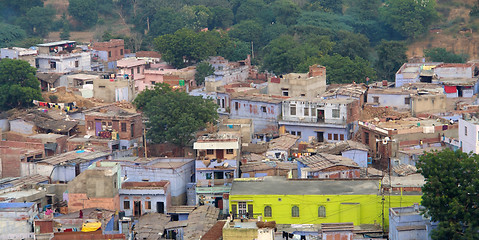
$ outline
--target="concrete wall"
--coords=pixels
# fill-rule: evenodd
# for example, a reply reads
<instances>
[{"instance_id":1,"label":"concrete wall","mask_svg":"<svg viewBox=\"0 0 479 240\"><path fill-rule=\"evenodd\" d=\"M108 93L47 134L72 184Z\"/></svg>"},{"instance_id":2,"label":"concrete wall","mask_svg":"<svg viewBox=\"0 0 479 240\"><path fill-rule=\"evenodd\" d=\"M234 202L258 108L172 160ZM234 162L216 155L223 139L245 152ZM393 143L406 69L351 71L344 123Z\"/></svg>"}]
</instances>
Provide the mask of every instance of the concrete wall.
<instances>
[{"instance_id":1,"label":"concrete wall","mask_svg":"<svg viewBox=\"0 0 479 240\"><path fill-rule=\"evenodd\" d=\"M424 218L419 212L415 212L413 207L402 207L398 208L391 208L389 211L389 240L400 240L431 239L430 234L428 231L426 226L431 224L429 220ZM398 230L398 227L410 227L410 230Z\"/></svg>"},{"instance_id":2,"label":"concrete wall","mask_svg":"<svg viewBox=\"0 0 479 240\"><path fill-rule=\"evenodd\" d=\"M146 179L150 182L165 180L169 181L170 185L172 201L171 205L182 205L186 203L186 185L191 182L191 177L194 173L194 162L195 161L191 160L182 166L177 168L160 168L144 166L125 164L121 164L121 173L122 177L127 177L127 181L136 182L140 182Z\"/></svg>"},{"instance_id":3,"label":"concrete wall","mask_svg":"<svg viewBox=\"0 0 479 240\"><path fill-rule=\"evenodd\" d=\"M470 66L466 66L466 64L457 64L457 66L445 67L438 67L434 68L434 73L440 78L472 78L474 75L474 71L473 67Z\"/></svg>"},{"instance_id":4,"label":"concrete wall","mask_svg":"<svg viewBox=\"0 0 479 240\"><path fill-rule=\"evenodd\" d=\"M471 152L475 153L479 153L479 124L475 124L469 121L463 120L464 119L459 119L459 130L458 128L459 136L459 140L462 146L462 151L467 153Z\"/></svg>"},{"instance_id":5,"label":"concrete wall","mask_svg":"<svg viewBox=\"0 0 479 240\"><path fill-rule=\"evenodd\" d=\"M281 103L271 103L238 99L232 99L231 102L230 119L252 119L254 127L254 132L258 133L266 131L272 132L273 129L277 129L277 124L281 114ZM262 112L262 107L266 107L266 112ZM237 102L238 104L238 109L235 108Z\"/></svg>"},{"instance_id":6,"label":"concrete wall","mask_svg":"<svg viewBox=\"0 0 479 240\"><path fill-rule=\"evenodd\" d=\"M10 121L10 131L11 131L28 135L34 134L35 132L35 125L32 124L32 123L24 121L23 119L16 119Z\"/></svg>"},{"instance_id":7,"label":"concrete wall","mask_svg":"<svg viewBox=\"0 0 479 240\"><path fill-rule=\"evenodd\" d=\"M281 122L280 126L285 126L285 130L289 133L297 136L301 135L300 141L309 142L313 139L316 139L313 141L318 141L317 137L319 132L323 132L323 136L324 142L336 142L341 141L341 135L343 135L343 140L347 140L350 139L349 129L348 125L343 127L339 125L329 125L325 124L319 125L303 126L299 124L289 123L285 122ZM338 138L335 141L335 136ZM331 139L328 138L331 136Z\"/></svg>"},{"instance_id":8,"label":"concrete wall","mask_svg":"<svg viewBox=\"0 0 479 240\"><path fill-rule=\"evenodd\" d=\"M134 216L134 201L141 201L141 214L150 213L161 212L157 208L157 202L163 202L164 206L163 213L166 213L169 206L171 206L170 201L170 194L167 188L166 192L162 189L120 189L120 210L125 212L126 216ZM129 210L124 208L125 204L123 203L129 200L130 204ZM151 201L151 209L146 209L146 201Z\"/></svg>"},{"instance_id":9,"label":"concrete wall","mask_svg":"<svg viewBox=\"0 0 479 240\"><path fill-rule=\"evenodd\" d=\"M412 115L415 116L420 113L430 113L445 112L446 108L446 96L442 94L438 95L423 95L415 96L411 98L411 107Z\"/></svg>"},{"instance_id":10,"label":"concrete wall","mask_svg":"<svg viewBox=\"0 0 479 240\"><path fill-rule=\"evenodd\" d=\"M372 93L368 93L367 98L367 103L370 103L378 106L385 107L389 107L396 108L402 110L409 110L410 108L410 104L406 104L405 101L406 98L410 98L410 94L409 93L405 94L388 94ZM375 102L373 98L378 97L378 103Z\"/></svg>"},{"instance_id":11,"label":"concrete wall","mask_svg":"<svg viewBox=\"0 0 479 240\"><path fill-rule=\"evenodd\" d=\"M342 156L345 157L352 159L355 162L361 167L363 168L367 167L367 161L368 153L367 151L359 150L350 150L342 152Z\"/></svg>"},{"instance_id":12,"label":"concrete wall","mask_svg":"<svg viewBox=\"0 0 479 240\"><path fill-rule=\"evenodd\" d=\"M123 100L130 101L134 100L135 94L135 85L133 80L128 79L122 80L118 80L110 81L110 79L96 79L93 83L93 94L94 98L101 99L104 101L109 103Z\"/></svg>"},{"instance_id":13,"label":"concrete wall","mask_svg":"<svg viewBox=\"0 0 479 240\"><path fill-rule=\"evenodd\" d=\"M273 77L268 80L268 94L283 96L283 92L286 91L288 92L288 96L293 97L299 97L304 96L309 98L313 98L320 94L324 93L326 89L326 68L321 66L310 66L310 72L306 74L292 73L277 77Z\"/></svg>"},{"instance_id":14,"label":"concrete wall","mask_svg":"<svg viewBox=\"0 0 479 240\"><path fill-rule=\"evenodd\" d=\"M37 56L36 61L38 65L37 69L42 72L53 73L67 73L75 71L91 71L91 63L90 52L82 52L80 53L74 53L63 55L48 55L42 54ZM56 68L54 69L50 67L50 62L54 62L52 61L56 62ZM78 67L74 66L76 61L78 61Z\"/></svg>"}]
</instances>

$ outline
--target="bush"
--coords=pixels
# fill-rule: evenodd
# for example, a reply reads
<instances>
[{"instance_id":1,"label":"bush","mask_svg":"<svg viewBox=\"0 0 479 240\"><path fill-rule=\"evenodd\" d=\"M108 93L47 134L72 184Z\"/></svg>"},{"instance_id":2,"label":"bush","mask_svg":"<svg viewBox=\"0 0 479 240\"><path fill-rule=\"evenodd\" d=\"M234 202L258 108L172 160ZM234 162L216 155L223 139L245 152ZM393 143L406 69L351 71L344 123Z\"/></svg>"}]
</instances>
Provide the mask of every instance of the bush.
<instances>
[{"instance_id":1,"label":"bush","mask_svg":"<svg viewBox=\"0 0 479 240\"><path fill-rule=\"evenodd\" d=\"M58 100L58 96L54 95L51 95L49 96L50 102L55 103L57 103Z\"/></svg>"}]
</instances>

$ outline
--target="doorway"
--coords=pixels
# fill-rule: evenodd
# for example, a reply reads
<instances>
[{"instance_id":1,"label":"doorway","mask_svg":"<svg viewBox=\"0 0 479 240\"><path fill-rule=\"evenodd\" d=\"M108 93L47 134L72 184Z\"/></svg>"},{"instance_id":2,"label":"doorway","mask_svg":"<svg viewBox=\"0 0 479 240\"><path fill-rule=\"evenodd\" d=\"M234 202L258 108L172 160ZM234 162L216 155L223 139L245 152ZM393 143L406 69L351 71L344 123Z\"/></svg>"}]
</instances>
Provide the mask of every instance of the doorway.
<instances>
[{"instance_id":1,"label":"doorway","mask_svg":"<svg viewBox=\"0 0 479 240\"><path fill-rule=\"evenodd\" d=\"M324 132L317 132L317 141L320 142L324 142Z\"/></svg>"},{"instance_id":2,"label":"doorway","mask_svg":"<svg viewBox=\"0 0 479 240\"><path fill-rule=\"evenodd\" d=\"M157 213L164 213L164 202L157 202Z\"/></svg>"},{"instance_id":3,"label":"doorway","mask_svg":"<svg viewBox=\"0 0 479 240\"><path fill-rule=\"evenodd\" d=\"M324 122L324 110L322 110L318 109L317 112L317 121L320 122Z\"/></svg>"},{"instance_id":4,"label":"doorway","mask_svg":"<svg viewBox=\"0 0 479 240\"><path fill-rule=\"evenodd\" d=\"M134 216L136 217L140 217L141 215L141 201L134 201Z\"/></svg>"},{"instance_id":5,"label":"doorway","mask_svg":"<svg viewBox=\"0 0 479 240\"><path fill-rule=\"evenodd\" d=\"M216 158L219 159L223 159L224 157L224 150L222 149L216 149Z\"/></svg>"},{"instance_id":6,"label":"doorway","mask_svg":"<svg viewBox=\"0 0 479 240\"><path fill-rule=\"evenodd\" d=\"M223 210L223 198L221 197L215 197L215 207L221 209L219 210Z\"/></svg>"}]
</instances>

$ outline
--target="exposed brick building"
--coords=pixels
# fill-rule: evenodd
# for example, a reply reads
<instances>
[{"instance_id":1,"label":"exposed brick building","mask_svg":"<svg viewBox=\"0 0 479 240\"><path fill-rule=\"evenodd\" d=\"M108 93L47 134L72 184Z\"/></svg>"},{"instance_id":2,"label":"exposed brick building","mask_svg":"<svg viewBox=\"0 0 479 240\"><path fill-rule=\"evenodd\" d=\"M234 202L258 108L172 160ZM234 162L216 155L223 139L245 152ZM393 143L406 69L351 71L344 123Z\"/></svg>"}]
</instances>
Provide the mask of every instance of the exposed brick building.
<instances>
[{"instance_id":1,"label":"exposed brick building","mask_svg":"<svg viewBox=\"0 0 479 240\"><path fill-rule=\"evenodd\" d=\"M123 58L125 53L124 44L124 40L122 39L110 39L110 41L106 42L98 42L94 43L92 49L94 50L101 51L105 51L107 54L107 61L109 62L113 61L117 61Z\"/></svg>"}]
</instances>

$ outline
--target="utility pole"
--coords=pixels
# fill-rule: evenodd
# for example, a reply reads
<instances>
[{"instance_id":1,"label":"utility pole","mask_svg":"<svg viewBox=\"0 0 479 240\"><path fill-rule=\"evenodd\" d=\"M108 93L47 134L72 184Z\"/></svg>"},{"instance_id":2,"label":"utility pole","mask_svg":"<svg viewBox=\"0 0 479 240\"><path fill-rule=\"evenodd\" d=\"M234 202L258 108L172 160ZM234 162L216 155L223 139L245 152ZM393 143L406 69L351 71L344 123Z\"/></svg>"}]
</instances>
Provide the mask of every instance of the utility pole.
<instances>
[{"instance_id":1,"label":"utility pole","mask_svg":"<svg viewBox=\"0 0 479 240\"><path fill-rule=\"evenodd\" d=\"M252 40L251 42L251 54L253 60L254 58L254 44Z\"/></svg>"},{"instance_id":2,"label":"utility pole","mask_svg":"<svg viewBox=\"0 0 479 240\"><path fill-rule=\"evenodd\" d=\"M146 130L145 128L143 129L144 133L144 157L147 158L148 158L147 151L147 141L146 134Z\"/></svg>"}]
</instances>

